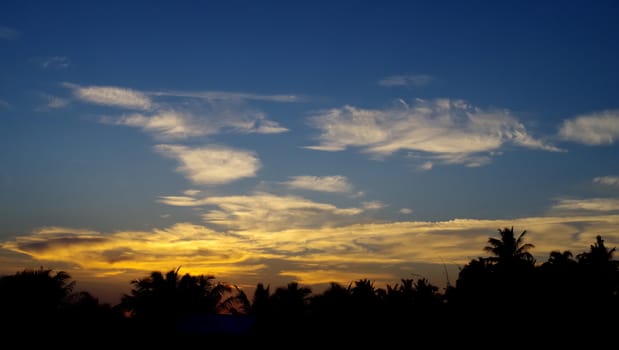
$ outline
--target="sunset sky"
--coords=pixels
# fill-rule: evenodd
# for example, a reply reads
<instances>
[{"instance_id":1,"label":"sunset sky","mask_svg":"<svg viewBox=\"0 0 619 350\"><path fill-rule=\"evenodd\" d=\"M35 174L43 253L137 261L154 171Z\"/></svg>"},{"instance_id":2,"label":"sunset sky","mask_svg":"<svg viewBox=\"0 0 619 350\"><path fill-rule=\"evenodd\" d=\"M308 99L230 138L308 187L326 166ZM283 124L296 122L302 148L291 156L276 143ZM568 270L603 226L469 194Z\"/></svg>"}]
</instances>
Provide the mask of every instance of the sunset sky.
<instances>
[{"instance_id":1,"label":"sunset sky","mask_svg":"<svg viewBox=\"0 0 619 350\"><path fill-rule=\"evenodd\" d=\"M488 238L498 236L498 228L513 226L517 234L525 230L538 262L544 262L552 250L586 251L599 233L611 248L619 243L619 1L12 1L0 2L0 275L40 266L68 272L84 290L112 303L131 288L129 282L156 270L215 275L216 279L249 288L260 282L278 287L294 280L316 289L331 281L345 284L366 277L380 287L403 278L426 278L439 287L456 281L458 268L481 255Z\"/></svg>"}]
</instances>

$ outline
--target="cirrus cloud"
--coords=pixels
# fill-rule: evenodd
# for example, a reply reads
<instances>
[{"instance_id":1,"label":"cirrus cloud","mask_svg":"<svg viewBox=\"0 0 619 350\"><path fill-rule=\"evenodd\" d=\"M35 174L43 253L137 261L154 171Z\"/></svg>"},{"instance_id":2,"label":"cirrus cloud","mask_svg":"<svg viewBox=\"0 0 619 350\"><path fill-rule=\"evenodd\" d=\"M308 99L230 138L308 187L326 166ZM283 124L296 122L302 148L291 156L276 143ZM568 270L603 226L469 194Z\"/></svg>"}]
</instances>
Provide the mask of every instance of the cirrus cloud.
<instances>
[{"instance_id":1,"label":"cirrus cloud","mask_svg":"<svg viewBox=\"0 0 619 350\"><path fill-rule=\"evenodd\" d=\"M490 155L495 154L506 144L550 151L559 151L559 149L531 136L523 125L509 111L485 110L472 106L461 100L438 99L431 101L417 99L412 107L404 103L404 107L375 110L364 109L348 106L320 112L310 118L311 125L320 130L319 144L305 148L326 151L340 151L352 147L360 148L364 152L376 157L387 156L401 150L419 152L432 159L444 163L453 163L479 166L490 162ZM420 168L430 169L429 165Z\"/></svg>"},{"instance_id":2,"label":"cirrus cloud","mask_svg":"<svg viewBox=\"0 0 619 350\"><path fill-rule=\"evenodd\" d=\"M367 208L341 208L329 203L316 202L299 196L288 195L283 196L262 192L256 192L249 195L225 196L211 196L200 198L188 196L163 196L158 200L164 204L175 206L212 206L217 208L207 211L203 216L204 221L236 230L253 229L270 230L297 227L315 227L326 226L348 222L352 217L363 212Z\"/></svg>"},{"instance_id":3,"label":"cirrus cloud","mask_svg":"<svg viewBox=\"0 0 619 350\"><path fill-rule=\"evenodd\" d=\"M132 109L147 110L152 108L153 104L150 98L142 92L136 90L111 86L78 86L80 85L65 82L62 85L72 90L75 97L83 101L101 105L112 106Z\"/></svg>"}]
</instances>

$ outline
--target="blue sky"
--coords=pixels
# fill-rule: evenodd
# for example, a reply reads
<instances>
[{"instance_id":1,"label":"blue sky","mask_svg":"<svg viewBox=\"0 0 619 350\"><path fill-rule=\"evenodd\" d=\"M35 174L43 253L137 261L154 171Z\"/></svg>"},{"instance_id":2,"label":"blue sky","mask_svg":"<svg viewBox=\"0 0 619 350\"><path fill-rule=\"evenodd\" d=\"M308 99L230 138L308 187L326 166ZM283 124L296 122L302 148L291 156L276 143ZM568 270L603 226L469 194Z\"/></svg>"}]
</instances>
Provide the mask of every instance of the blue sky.
<instances>
[{"instance_id":1,"label":"blue sky","mask_svg":"<svg viewBox=\"0 0 619 350\"><path fill-rule=\"evenodd\" d=\"M42 265L68 271L87 287L114 284L126 289L136 275L181 266L190 273L208 273L248 287L258 282L278 284L293 280L310 285L368 277L380 284L410 276L425 276L438 285L445 284L444 266L450 267L452 283L458 267L481 254L487 238L503 225L526 231L540 262L553 250L584 251L601 233L610 247L619 244L619 164L617 157L619 134L619 5L612 1L583 2L525 1L490 2L474 1L300 1L75 2L7 1L0 4L0 259L5 273Z\"/></svg>"}]
</instances>

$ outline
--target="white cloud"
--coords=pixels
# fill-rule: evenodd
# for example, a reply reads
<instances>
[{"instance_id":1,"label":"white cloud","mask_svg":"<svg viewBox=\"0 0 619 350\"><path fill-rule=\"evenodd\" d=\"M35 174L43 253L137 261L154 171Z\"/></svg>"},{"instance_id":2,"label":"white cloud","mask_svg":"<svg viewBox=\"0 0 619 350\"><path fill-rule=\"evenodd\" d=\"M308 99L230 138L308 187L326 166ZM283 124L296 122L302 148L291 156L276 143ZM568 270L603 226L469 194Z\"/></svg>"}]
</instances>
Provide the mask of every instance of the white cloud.
<instances>
[{"instance_id":1,"label":"white cloud","mask_svg":"<svg viewBox=\"0 0 619 350\"><path fill-rule=\"evenodd\" d=\"M15 29L3 26L0 26L0 39L11 40L17 39L20 37L21 33Z\"/></svg>"},{"instance_id":2,"label":"white cloud","mask_svg":"<svg viewBox=\"0 0 619 350\"><path fill-rule=\"evenodd\" d=\"M115 124L134 127L139 127L146 131L154 134L161 139L180 139L190 137L210 135L216 133L217 129L207 123L197 120L192 114L169 110L167 111L158 111L155 115L147 116L138 113L122 116L111 121ZM105 122L109 121L109 117L101 120Z\"/></svg>"},{"instance_id":3,"label":"white cloud","mask_svg":"<svg viewBox=\"0 0 619 350\"><path fill-rule=\"evenodd\" d=\"M289 131L273 121L267 120L264 114L247 111L245 114L228 111L208 112L197 115L193 112L168 109L160 109L151 115L146 115L138 113L125 115L117 118L103 117L102 122L134 127L139 127L161 139L182 139L192 137L212 135L227 131L242 133L249 133L270 134Z\"/></svg>"},{"instance_id":4,"label":"white cloud","mask_svg":"<svg viewBox=\"0 0 619 350\"><path fill-rule=\"evenodd\" d=\"M309 176L306 175L302 176L292 176L290 181L285 182L286 185L291 188L327 192L350 192L354 189L347 177L339 175L331 176Z\"/></svg>"},{"instance_id":5,"label":"white cloud","mask_svg":"<svg viewBox=\"0 0 619 350\"><path fill-rule=\"evenodd\" d=\"M471 166L479 166L490 162L490 155L494 154L506 144L512 144L533 149L540 149L550 151L560 150L532 137L521 123L507 111L483 110L472 106L461 100L440 99L429 101L418 99L412 107L392 108L381 110L370 110L347 106L324 111L310 118L311 125L321 130L319 145L306 147L314 150L331 151L338 151L353 147L357 147L375 157L387 156L401 150L421 152L432 159L446 163L462 163Z\"/></svg>"},{"instance_id":6,"label":"white cloud","mask_svg":"<svg viewBox=\"0 0 619 350\"><path fill-rule=\"evenodd\" d=\"M259 160L253 152L220 146L209 146L196 148L192 148L180 145L172 145L163 144L155 146L155 149L163 155L177 160L179 164L177 171L181 173L194 183L207 185L218 184L224 184L248 177L254 177L261 166Z\"/></svg>"},{"instance_id":7,"label":"white cloud","mask_svg":"<svg viewBox=\"0 0 619 350\"><path fill-rule=\"evenodd\" d=\"M551 209L555 211L566 211L573 212L571 211L581 212L585 211L594 212L602 212L619 211L619 199L609 198L590 198L586 199L560 199Z\"/></svg>"},{"instance_id":8,"label":"white cloud","mask_svg":"<svg viewBox=\"0 0 619 350\"><path fill-rule=\"evenodd\" d=\"M382 86L388 87L399 86L412 86L419 87L427 85L435 79L431 76L427 75L392 75L379 80L378 84Z\"/></svg>"},{"instance_id":9,"label":"white cloud","mask_svg":"<svg viewBox=\"0 0 619 350\"><path fill-rule=\"evenodd\" d=\"M412 209L406 208L401 208L399 211L400 213L405 214L410 214L414 211Z\"/></svg>"},{"instance_id":10,"label":"white cloud","mask_svg":"<svg viewBox=\"0 0 619 350\"><path fill-rule=\"evenodd\" d=\"M593 179L593 182L599 184L608 186L613 187L619 187L619 176L604 176L602 177L597 177Z\"/></svg>"},{"instance_id":11,"label":"white cloud","mask_svg":"<svg viewBox=\"0 0 619 350\"><path fill-rule=\"evenodd\" d=\"M79 99L86 102L123 108L144 111L137 113L129 113L119 116L106 116L99 118L102 123L140 128L160 139L166 140L183 139L193 137L206 136L228 132L241 133L275 134L289 131L284 127L269 118L262 112L253 110L245 105L246 101L251 100L281 102L291 102L299 100L295 95L264 95L244 93L224 92L169 92L153 91L145 92L131 89L112 86L81 86L70 83L61 84L72 90L74 95Z\"/></svg>"},{"instance_id":12,"label":"white cloud","mask_svg":"<svg viewBox=\"0 0 619 350\"><path fill-rule=\"evenodd\" d=\"M85 86L85 87L70 83L63 83L62 85L71 89L75 97L83 101L103 105L127 108L131 109L148 110L154 107L152 102L148 96L141 92L130 89L111 86Z\"/></svg>"},{"instance_id":13,"label":"white cloud","mask_svg":"<svg viewBox=\"0 0 619 350\"><path fill-rule=\"evenodd\" d=\"M611 144L619 139L619 110L609 110L605 111L582 115L564 121L559 130L559 137L565 140L576 142L588 145L606 145Z\"/></svg>"}]
</instances>

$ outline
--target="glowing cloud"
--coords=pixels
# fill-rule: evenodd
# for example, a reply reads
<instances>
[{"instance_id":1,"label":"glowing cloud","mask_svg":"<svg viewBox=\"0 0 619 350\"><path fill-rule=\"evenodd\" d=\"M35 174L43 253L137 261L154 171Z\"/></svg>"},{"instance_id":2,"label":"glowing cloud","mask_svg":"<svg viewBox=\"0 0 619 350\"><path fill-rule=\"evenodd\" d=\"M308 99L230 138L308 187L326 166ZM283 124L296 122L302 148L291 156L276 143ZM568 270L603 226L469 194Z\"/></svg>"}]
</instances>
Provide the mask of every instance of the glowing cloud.
<instances>
[{"instance_id":1,"label":"glowing cloud","mask_svg":"<svg viewBox=\"0 0 619 350\"><path fill-rule=\"evenodd\" d=\"M92 103L103 105L121 107L132 109L148 110L152 108L153 106L152 102L148 96L138 91L130 89L110 86L89 86L83 87L75 84L67 83L63 83L62 85L72 90L75 97L81 100Z\"/></svg>"},{"instance_id":2,"label":"glowing cloud","mask_svg":"<svg viewBox=\"0 0 619 350\"><path fill-rule=\"evenodd\" d=\"M608 145L614 143L619 137L619 110L608 110L589 114L581 115L571 119L565 120L559 130L559 136L564 140L576 142L588 145Z\"/></svg>"},{"instance_id":3,"label":"glowing cloud","mask_svg":"<svg viewBox=\"0 0 619 350\"><path fill-rule=\"evenodd\" d=\"M484 165L490 161L489 156L501 148L504 144L509 143L528 148L552 151L560 150L530 136L523 125L507 111L487 111L468 105L465 101L443 99L428 101L417 99L414 105L381 110L369 110L348 106L328 110L311 117L310 124L322 131L319 137L320 143L306 148L325 151L340 151L352 147L357 147L376 157L388 156L400 150L421 152L436 161L477 166ZM425 162L422 168L428 169L430 163Z\"/></svg>"},{"instance_id":4,"label":"glowing cloud","mask_svg":"<svg viewBox=\"0 0 619 350\"><path fill-rule=\"evenodd\" d=\"M331 176L297 176L291 177L291 180L284 183L290 188L316 191L329 192L351 192L353 188L347 177L339 175Z\"/></svg>"},{"instance_id":5,"label":"glowing cloud","mask_svg":"<svg viewBox=\"0 0 619 350\"><path fill-rule=\"evenodd\" d=\"M243 178L255 176L261 165L259 160L253 152L220 146L213 145L199 148L192 148L180 145L172 145L163 144L155 146L156 151L167 157L178 160L179 165L176 170L181 173L194 183L207 185L228 183Z\"/></svg>"},{"instance_id":6,"label":"glowing cloud","mask_svg":"<svg viewBox=\"0 0 619 350\"><path fill-rule=\"evenodd\" d=\"M477 220L459 219L435 222L414 221L406 222L357 224L334 227L294 228L269 230L252 227L234 232L219 232L201 225L179 223L166 228L147 231L120 231L107 233L59 227L41 229L2 243L0 247L11 252L25 254L41 262L65 263L83 273L90 270L91 278L114 275L128 271L166 271L173 267L182 265L185 272L214 274L218 277L224 276L242 284L265 275L265 271L274 271L281 277L300 280L305 283L349 282L358 278L371 278L386 282L395 281L412 273L423 273L435 284L442 284L446 263L453 270L479 256L487 256L483 249L489 237L497 237L497 228L512 227L517 231L528 230L527 240L536 246L532 252L539 261L545 261L552 250L569 250L575 254L586 251L597 235L602 235L610 248L619 244L619 215L603 215L583 216L576 215L567 217L536 217L505 220ZM294 198L257 195L256 196L224 197L212 199L227 210L243 213L246 201L255 202L252 207L275 201L270 207L276 214L290 208L302 210L324 210L325 206Z\"/></svg>"},{"instance_id":7,"label":"glowing cloud","mask_svg":"<svg viewBox=\"0 0 619 350\"><path fill-rule=\"evenodd\" d=\"M402 208L398 211L402 214L410 214L414 211L412 209L408 208Z\"/></svg>"}]
</instances>

